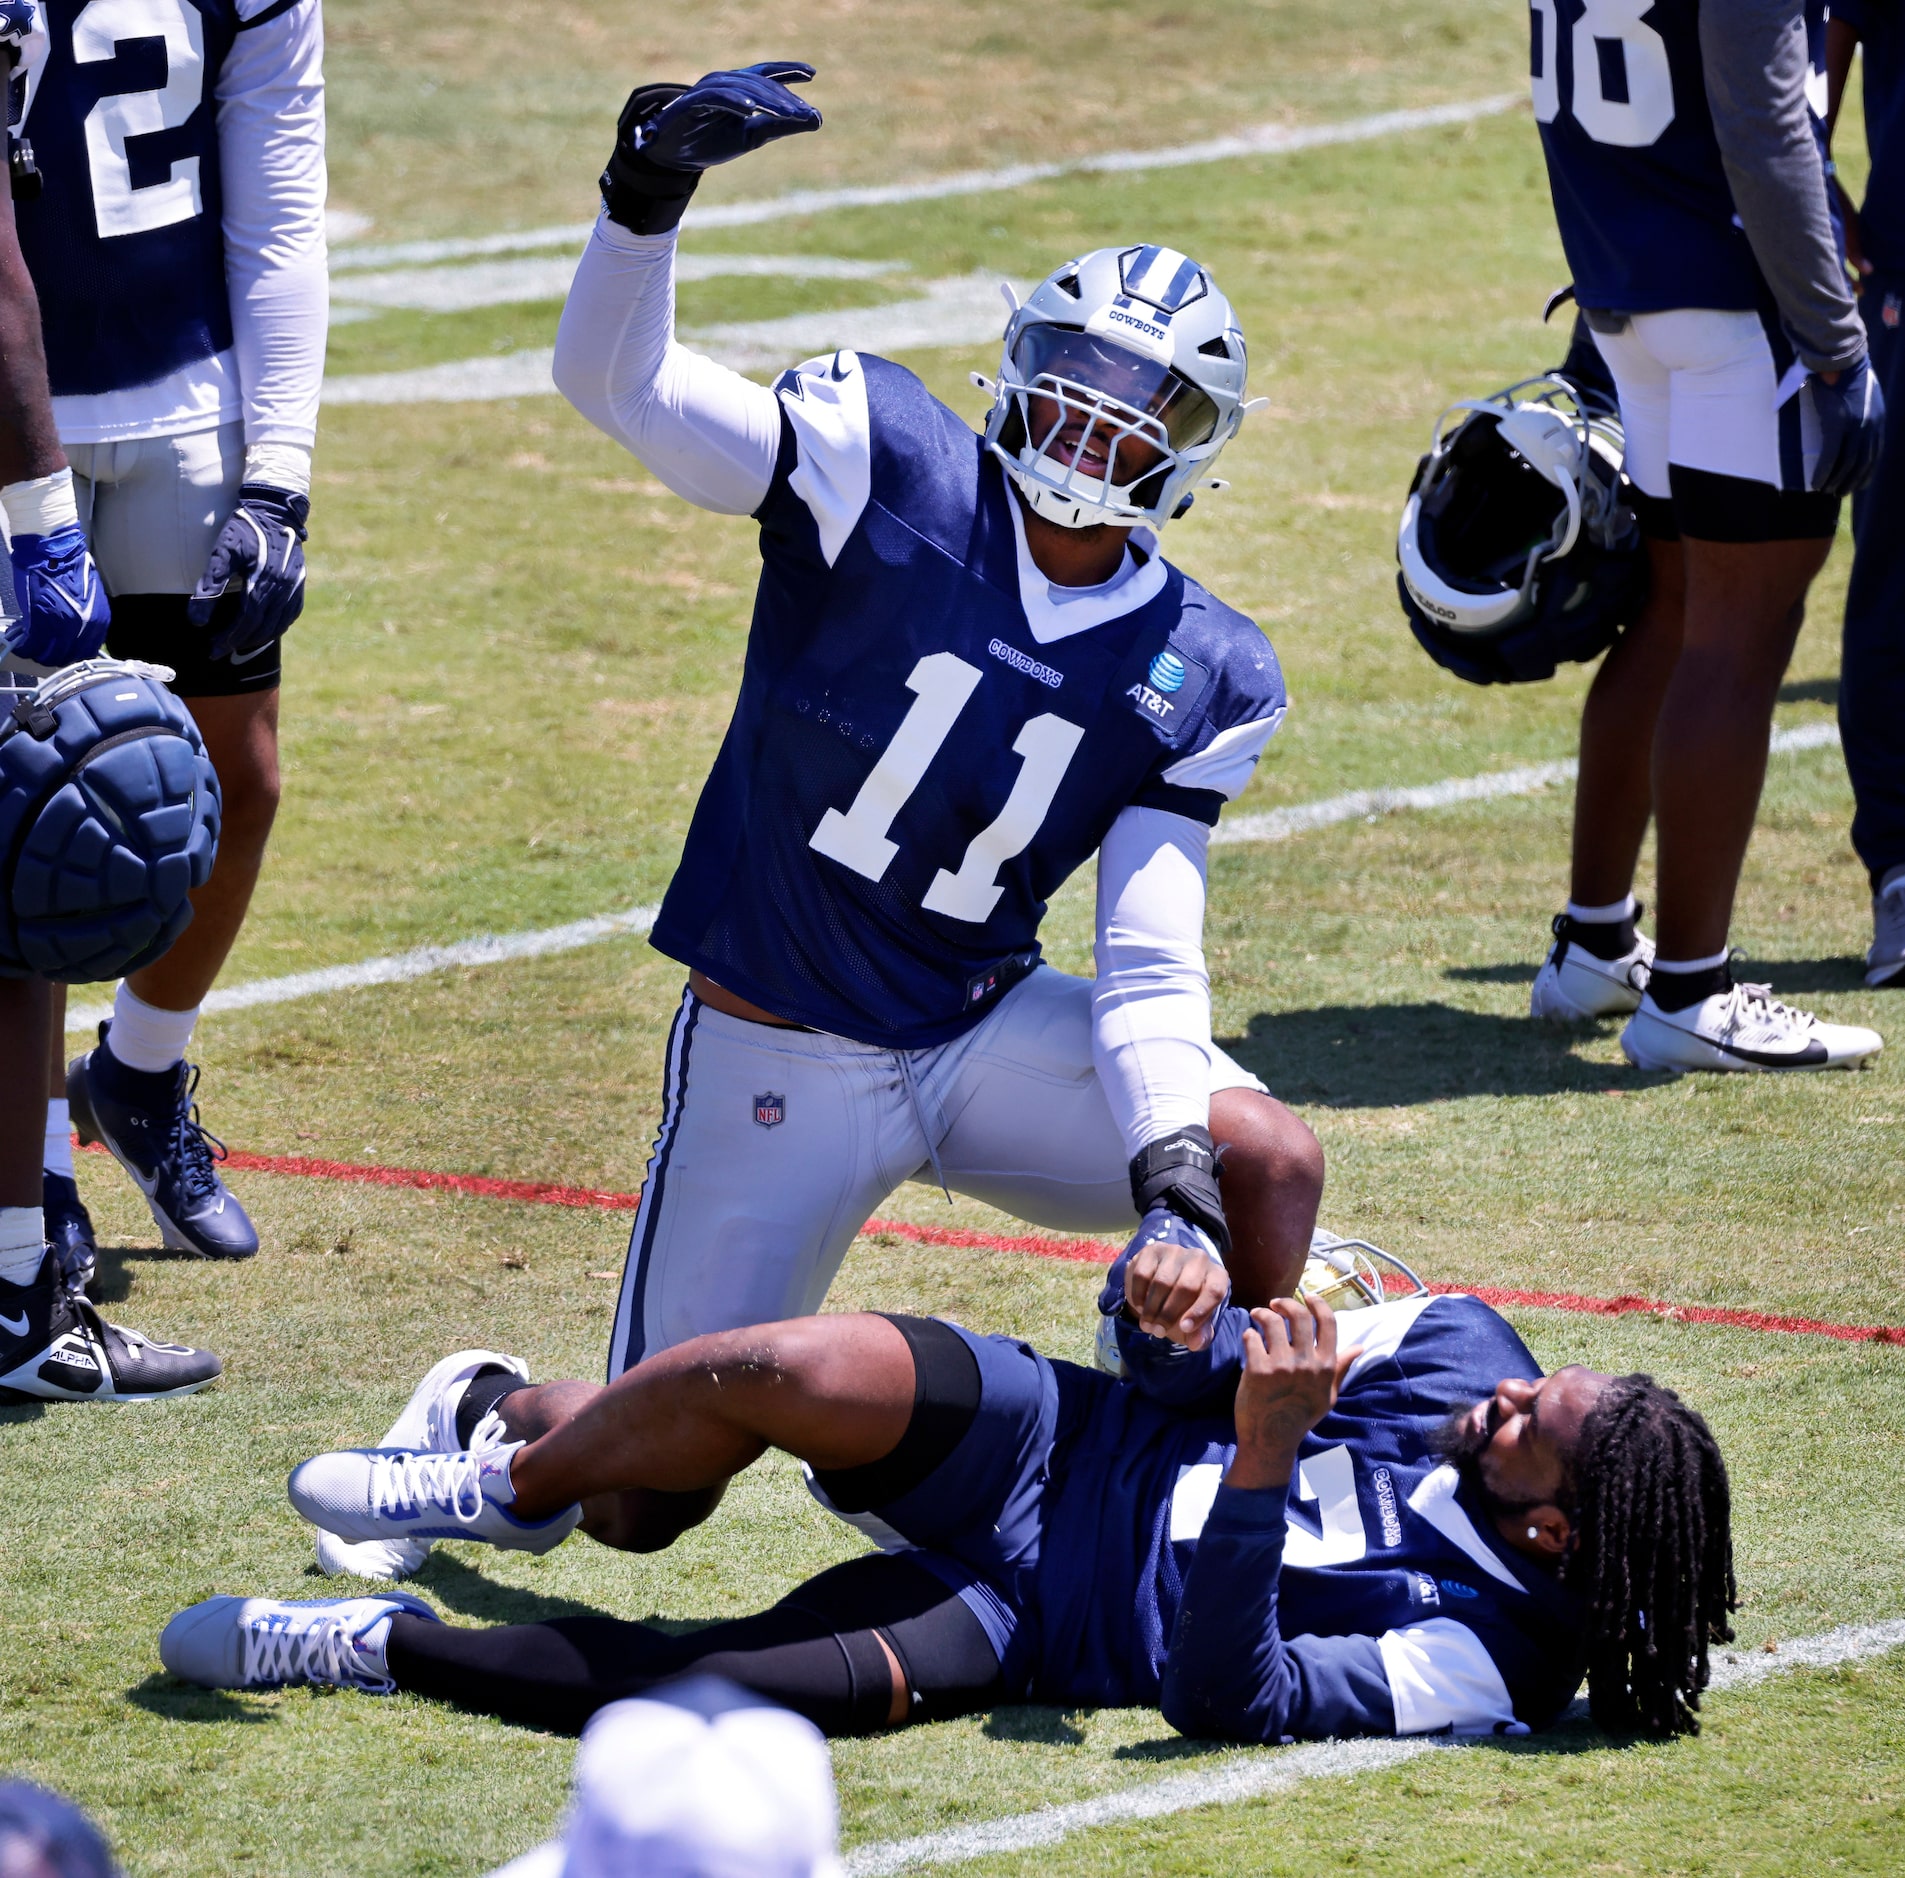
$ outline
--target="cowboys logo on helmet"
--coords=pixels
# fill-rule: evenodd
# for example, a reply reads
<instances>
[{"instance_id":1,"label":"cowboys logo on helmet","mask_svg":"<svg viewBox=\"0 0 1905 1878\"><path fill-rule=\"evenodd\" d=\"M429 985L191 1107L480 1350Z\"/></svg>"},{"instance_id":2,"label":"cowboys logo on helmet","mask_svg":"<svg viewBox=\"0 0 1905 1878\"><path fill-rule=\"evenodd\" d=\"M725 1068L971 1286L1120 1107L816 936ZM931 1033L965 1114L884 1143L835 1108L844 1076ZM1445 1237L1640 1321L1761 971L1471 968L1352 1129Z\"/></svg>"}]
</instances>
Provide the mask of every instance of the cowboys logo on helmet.
<instances>
[{"instance_id":1,"label":"cowboys logo on helmet","mask_svg":"<svg viewBox=\"0 0 1905 1878\"><path fill-rule=\"evenodd\" d=\"M1645 589L1645 561L1622 470L1624 438L1613 402L1599 392L1553 374L1519 383L1488 397L1460 401L1440 416L1409 493L1398 534L1399 592L1415 636L1437 664L1477 684L1528 682L1551 677L1560 662L1591 660L1611 645L1637 610Z\"/></svg>"},{"instance_id":2,"label":"cowboys logo on helmet","mask_svg":"<svg viewBox=\"0 0 1905 1878\"><path fill-rule=\"evenodd\" d=\"M974 379L994 396L984 438L1035 513L1062 527L1164 523L1188 507L1192 490L1261 399L1245 403L1246 347L1230 304L1201 265L1168 247L1143 245L1095 250L1056 269L1009 318L998 380Z\"/></svg>"}]
</instances>

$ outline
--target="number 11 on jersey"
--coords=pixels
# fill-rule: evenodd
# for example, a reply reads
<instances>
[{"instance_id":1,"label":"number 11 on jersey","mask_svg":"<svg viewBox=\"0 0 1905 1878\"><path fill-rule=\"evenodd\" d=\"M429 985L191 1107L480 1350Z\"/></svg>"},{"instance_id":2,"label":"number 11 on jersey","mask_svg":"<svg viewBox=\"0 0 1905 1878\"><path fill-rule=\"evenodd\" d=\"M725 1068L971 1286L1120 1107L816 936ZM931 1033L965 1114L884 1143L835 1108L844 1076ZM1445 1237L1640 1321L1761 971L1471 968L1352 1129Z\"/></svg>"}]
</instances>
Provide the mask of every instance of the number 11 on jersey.
<instances>
[{"instance_id":1,"label":"number 11 on jersey","mask_svg":"<svg viewBox=\"0 0 1905 1878\"><path fill-rule=\"evenodd\" d=\"M846 811L829 808L810 839L811 848L877 883L899 851L887 832L924 777L983 675L978 669L949 652L919 658L906 682L916 699ZM956 873L941 866L922 900L924 909L966 922L984 923L1004 892L996 878L999 868L1031 844L1044 820L1084 733L1083 728L1047 712L1026 722L1012 746L1023 763L1000 814L972 839Z\"/></svg>"}]
</instances>

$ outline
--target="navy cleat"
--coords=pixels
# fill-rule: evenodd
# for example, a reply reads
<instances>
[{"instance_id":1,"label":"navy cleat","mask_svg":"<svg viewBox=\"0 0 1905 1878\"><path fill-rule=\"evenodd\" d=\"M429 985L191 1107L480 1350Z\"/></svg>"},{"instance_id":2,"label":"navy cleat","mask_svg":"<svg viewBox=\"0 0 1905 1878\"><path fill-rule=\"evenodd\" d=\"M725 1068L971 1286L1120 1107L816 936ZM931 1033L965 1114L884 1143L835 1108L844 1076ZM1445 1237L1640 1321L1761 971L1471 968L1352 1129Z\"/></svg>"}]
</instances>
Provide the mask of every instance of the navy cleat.
<instances>
[{"instance_id":1,"label":"navy cleat","mask_svg":"<svg viewBox=\"0 0 1905 1878\"><path fill-rule=\"evenodd\" d=\"M104 1321L91 1303L67 1287L50 1248L34 1281L23 1286L0 1282L0 1403L43 1401L149 1401L193 1393L209 1385L222 1371L222 1361L211 1352L165 1343Z\"/></svg>"},{"instance_id":2,"label":"navy cleat","mask_svg":"<svg viewBox=\"0 0 1905 1878\"><path fill-rule=\"evenodd\" d=\"M46 1241L55 1255L66 1286L78 1295L88 1293L97 1275L97 1246L93 1225L73 1177L43 1169L43 1205Z\"/></svg>"},{"instance_id":3,"label":"navy cleat","mask_svg":"<svg viewBox=\"0 0 1905 1878\"><path fill-rule=\"evenodd\" d=\"M167 1248L210 1258L239 1259L254 1256L260 1240L243 1207L218 1176L217 1166L227 1149L201 1126L194 1098L200 1071L184 1061L168 1072L147 1073L130 1070L112 1056L103 1023L98 1047L69 1064L67 1075L69 1108L82 1141L100 1140L141 1189Z\"/></svg>"}]
</instances>

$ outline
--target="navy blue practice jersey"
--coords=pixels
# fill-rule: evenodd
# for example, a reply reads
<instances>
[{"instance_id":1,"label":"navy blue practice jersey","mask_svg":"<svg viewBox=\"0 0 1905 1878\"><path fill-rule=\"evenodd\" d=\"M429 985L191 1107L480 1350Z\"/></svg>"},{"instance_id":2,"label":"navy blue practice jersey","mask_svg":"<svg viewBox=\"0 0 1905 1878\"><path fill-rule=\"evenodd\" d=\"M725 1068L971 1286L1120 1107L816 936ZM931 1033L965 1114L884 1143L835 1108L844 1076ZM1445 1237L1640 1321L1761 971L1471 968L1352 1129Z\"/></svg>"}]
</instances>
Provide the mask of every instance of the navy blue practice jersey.
<instances>
[{"instance_id":1,"label":"navy blue practice jersey","mask_svg":"<svg viewBox=\"0 0 1905 1878\"><path fill-rule=\"evenodd\" d=\"M1302 1444L1299 1472L1266 1546L1204 1536L1236 1440L1229 1405L1244 1314L1227 1306L1224 1332L1205 1359L1181 1365L1217 1377L1222 1412L1188 1416L1157 1401L1144 1374L1135 1385L1059 1364L1060 1409L1036 1573L1037 1691L1041 1700L1117 1705L1157 1703L1168 1671L1198 1691L1199 1720L1212 1732L1248 1737L1274 1707L1267 1733L1518 1732L1550 1722L1576 1691L1584 1668L1578 1602L1549 1574L1502 1543L1470 1485L1431 1451L1430 1438L1450 1412L1487 1397L1502 1378L1538 1379L1542 1372L1512 1326L1476 1298L1402 1300L1344 1318L1343 1340L1363 1347L1333 1410ZM1295 1715L1287 1691L1272 1705L1267 1685L1281 1673L1310 1708Z\"/></svg>"},{"instance_id":2,"label":"navy blue practice jersey","mask_svg":"<svg viewBox=\"0 0 1905 1878\"><path fill-rule=\"evenodd\" d=\"M1710 112L1698 34L1700 0L1531 0L1531 83L1561 236L1580 305L1634 313L1684 307L1749 310L1769 303L1764 280L1736 214ZM1823 144L1825 0L1806 0L1815 123Z\"/></svg>"},{"instance_id":3,"label":"navy blue practice jersey","mask_svg":"<svg viewBox=\"0 0 1905 1878\"><path fill-rule=\"evenodd\" d=\"M221 191L214 91L218 74L237 34L310 0L38 0L49 33L44 65L32 78L24 130L45 183L41 197L15 205L20 243L39 297L53 395L110 393L149 383L227 350L233 342L221 229Z\"/></svg>"},{"instance_id":4,"label":"navy blue practice jersey","mask_svg":"<svg viewBox=\"0 0 1905 1878\"><path fill-rule=\"evenodd\" d=\"M703 793L653 934L656 947L775 1013L862 1042L913 1049L944 1041L967 1029L1038 955L1038 930L1049 895L1094 852L1128 805L1155 806L1214 824L1284 709L1283 676L1261 632L1140 542L1144 562L1119 585L1067 597L1032 566L1004 474L979 437L900 365L845 351L783 375L781 456L758 516L764 562L736 712Z\"/></svg>"}]
</instances>

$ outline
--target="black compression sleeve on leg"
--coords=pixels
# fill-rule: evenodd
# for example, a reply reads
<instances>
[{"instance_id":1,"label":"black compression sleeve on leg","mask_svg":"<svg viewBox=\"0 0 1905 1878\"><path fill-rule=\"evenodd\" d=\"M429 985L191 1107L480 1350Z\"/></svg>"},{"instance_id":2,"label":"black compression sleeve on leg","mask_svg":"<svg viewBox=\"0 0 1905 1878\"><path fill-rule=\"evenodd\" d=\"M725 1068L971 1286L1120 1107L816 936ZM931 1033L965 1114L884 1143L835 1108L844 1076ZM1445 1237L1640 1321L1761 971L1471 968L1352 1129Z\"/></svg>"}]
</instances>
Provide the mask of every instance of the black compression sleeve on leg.
<instances>
[{"instance_id":1,"label":"black compression sleeve on leg","mask_svg":"<svg viewBox=\"0 0 1905 1878\"><path fill-rule=\"evenodd\" d=\"M918 1615L877 1628L898 1659L910 1694L909 1721L926 1722L949 1719L994 1706L1006 1698L1001 1682L1001 1664L988 1635L978 1618L956 1594L949 1594L942 1603Z\"/></svg>"},{"instance_id":2,"label":"black compression sleeve on leg","mask_svg":"<svg viewBox=\"0 0 1905 1878\"><path fill-rule=\"evenodd\" d=\"M907 1340L913 1357L915 1376L913 1412L900 1442L889 1454L874 1462L847 1469L815 1470L815 1477L833 1507L844 1513L864 1512L899 1499L923 1482L953 1451L972 1424L982 1397L977 1357L956 1330L937 1319L883 1313Z\"/></svg>"},{"instance_id":3,"label":"black compression sleeve on leg","mask_svg":"<svg viewBox=\"0 0 1905 1878\"><path fill-rule=\"evenodd\" d=\"M893 1677L875 1629L888 1638L914 1693L914 1719L964 1713L997 1699L998 1666L976 1618L944 1583L905 1558L869 1554L820 1574L769 1611L679 1635L596 1615L477 1631L401 1614L392 1621L385 1657L399 1688L483 1713L564 1733L577 1733L600 1707L686 1673L713 1673L791 1708L832 1736L877 1732L888 1723Z\"/></svg>"}]
</instances>

